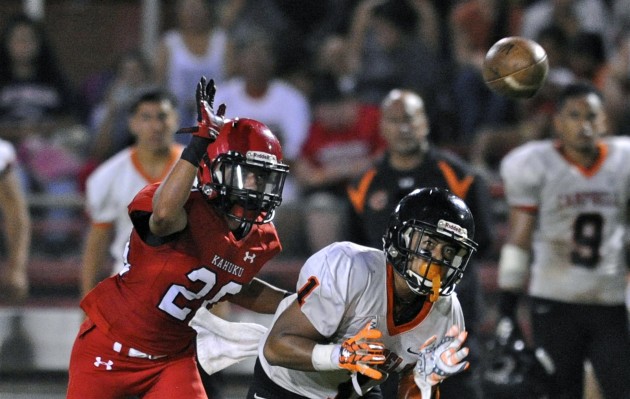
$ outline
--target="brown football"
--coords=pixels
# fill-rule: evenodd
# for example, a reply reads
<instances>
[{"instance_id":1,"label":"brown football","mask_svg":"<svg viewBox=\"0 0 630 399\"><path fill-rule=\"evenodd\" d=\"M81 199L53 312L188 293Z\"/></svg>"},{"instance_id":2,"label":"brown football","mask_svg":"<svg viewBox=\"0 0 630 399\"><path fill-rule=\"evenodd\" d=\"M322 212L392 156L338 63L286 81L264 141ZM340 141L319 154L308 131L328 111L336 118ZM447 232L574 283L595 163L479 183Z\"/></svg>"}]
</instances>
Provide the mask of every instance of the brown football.
<instances>
[{"instance_id":1,"label":"brown football","mask_svg":"<svg viewBox=\"0 0 630 399\"><path fill-rule=\"evenodd\" d=\"M513 98L529 98L535 95L545 82L549 68L547 55L544 49L537 42L523 37L514 36L504 38L496 42L488 51L485 57L482 70L484 81L490 89L502 95Z\"/></svg>"}]
</instances>

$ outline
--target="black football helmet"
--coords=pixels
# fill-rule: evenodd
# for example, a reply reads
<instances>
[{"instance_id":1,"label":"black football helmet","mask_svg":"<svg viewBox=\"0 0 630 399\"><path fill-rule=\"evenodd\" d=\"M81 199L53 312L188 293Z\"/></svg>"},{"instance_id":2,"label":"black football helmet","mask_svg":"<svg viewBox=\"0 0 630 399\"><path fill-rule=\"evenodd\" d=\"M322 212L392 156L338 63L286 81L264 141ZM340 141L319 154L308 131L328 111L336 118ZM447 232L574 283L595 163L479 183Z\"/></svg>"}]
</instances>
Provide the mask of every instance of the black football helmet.
<instances>
[{"instance_id":1,"label":"black football helmet","mask_svg":"<svg viewBox=\"0 0 630 399\"><path fill-rule=\"evenodd\" d=\"M481 375L483 392L488 398L499 399L551 399L550 392L550 381L555 371L555 367L551 358L544 349L529 347L522 336L515 329L512 320L502 320L498 323L496 336L486 344L486 353L483 357L481 366L482 370Z\"/></svg>"},{"instance_id":2,"label":"black football helmet","mask_svg":"<svg viewBox=\"0 0 630 399\"><path fill-rule=\"evenodd\" d=\"M388 227L383 238L385 253L388 261L406 281L410 289L419 295L428 295L437 293L449 296L461 278L472 255L476 251L477 245L473 240L475 229L472 213L464 201L446 189L433 187L417 189L405 196L398 204L391 216ZM451 244L450 253L444 254L442 261L433 257L430 250L423 248L422 244L427 236L446 240ZM447 267L446 276L440 280L438 289L434 289L433 282L428 276L432 267ZM410 269L412 258L421 258L429 262L423 275L416 273Z\"/></svg>"}]
</instances>

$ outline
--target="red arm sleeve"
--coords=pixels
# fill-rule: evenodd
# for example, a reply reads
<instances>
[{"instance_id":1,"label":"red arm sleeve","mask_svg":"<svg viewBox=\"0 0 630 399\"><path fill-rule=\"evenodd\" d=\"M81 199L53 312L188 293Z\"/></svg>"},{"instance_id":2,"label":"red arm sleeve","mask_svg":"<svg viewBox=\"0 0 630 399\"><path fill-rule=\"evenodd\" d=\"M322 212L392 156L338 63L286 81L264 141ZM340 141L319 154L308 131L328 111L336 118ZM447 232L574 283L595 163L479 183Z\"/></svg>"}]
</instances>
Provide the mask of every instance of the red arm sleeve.
<instances>
[{"instance_id":1,"label":"red arm sleeve","mask_svg":"<svg viewBox=\"0 0 630 399\"><path fill-rule=\"evenodd\" d=\"M134 198L128 206L128 213L130 214L135 211L152 212L152 200L154 195L156 191L159 186L159 183L155 183L146 186L136 194Z\"/></svg>"}]
</instances>

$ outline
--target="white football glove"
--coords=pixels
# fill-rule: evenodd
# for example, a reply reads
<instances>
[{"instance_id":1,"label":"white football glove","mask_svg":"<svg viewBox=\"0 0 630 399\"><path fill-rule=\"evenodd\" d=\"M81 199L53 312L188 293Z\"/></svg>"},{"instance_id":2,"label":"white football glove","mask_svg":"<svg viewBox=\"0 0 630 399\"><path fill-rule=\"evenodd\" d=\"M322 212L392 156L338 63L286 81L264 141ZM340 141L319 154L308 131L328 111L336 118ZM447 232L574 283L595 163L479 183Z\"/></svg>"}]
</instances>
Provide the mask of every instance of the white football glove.
<instances>
[{"instance_id":1,"label":"white football glove","mask_svg":"<svg viewBox=\"0 0 630 399\"><path fill-rule=\"evenodd\" d=\"M427 399L431 397L431 393L432 387L450 376L465 370L469 367L469 362L462 360L468 355L469 351L468 347L461 348L467 336L467 331L459 331L458 325L453 325L442 339L436 343L437 338L435 335L428 339L421 347L418 355L419 357L414 368L414 381L419 388L422 394L422 398Z\"/></svg>"}]
</instances>

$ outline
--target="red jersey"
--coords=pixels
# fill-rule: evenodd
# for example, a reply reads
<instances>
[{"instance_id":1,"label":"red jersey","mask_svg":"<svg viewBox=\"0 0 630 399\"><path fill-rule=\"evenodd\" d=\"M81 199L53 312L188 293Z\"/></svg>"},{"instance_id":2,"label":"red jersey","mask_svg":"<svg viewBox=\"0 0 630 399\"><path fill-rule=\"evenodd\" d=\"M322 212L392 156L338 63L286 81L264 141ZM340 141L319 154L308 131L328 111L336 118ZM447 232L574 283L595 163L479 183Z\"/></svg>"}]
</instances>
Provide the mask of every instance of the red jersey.
<instances>
[{"instance_id":1,"label":"red jersey","mask_svg":"<svg viewBox=\"0 0 630 399\"><path fill-rule=\"evenodd\" d=\"M307 159L318 166L329 164L344 164L349 158L356 159L369 157L382 152L387 146L379 131L380 111L378 107L366 105L361 105L355 122L350 126L336 130L327 129L321 122L316 121L311 125L308 137L301 149L301 157Z\"/></svg>"},{"instance_id":2,"label":"red jersey","mask_svg":"<svg viewBox=\"0 0 630 399\"><path fill-rule=\"evenodd\" d=\"M189 223L187 227L167 242L154 246L147 244L134 226L125 260L128 265L126 270L99 283L81 302L81 307L95 324L112 339L147 353L158 355L167 355L179 353L190 347L195 337L195 331L188 324L200 306L216 303L228 294L236 294L252 280L266 262L282 250L274 224L253 225L248 235L240 240L236 240L230 231L224 218L195 189L185 205ZM147 216L152 210L152 199L159 184L153 184L140 191L128 207L131 220Z\"/></svg>"}]
</instances>

